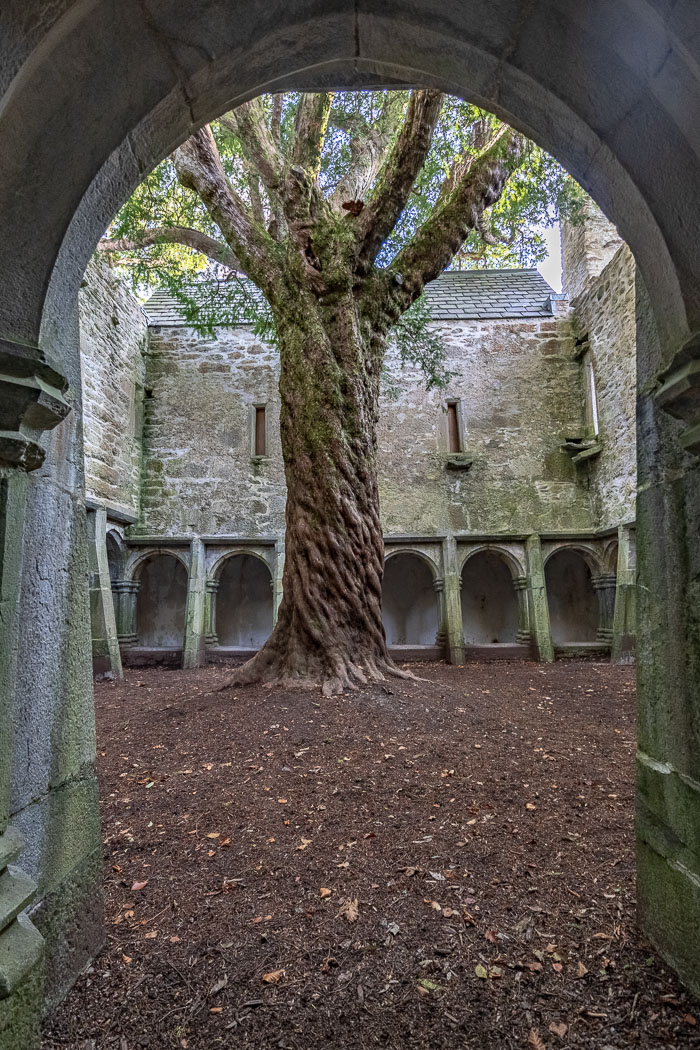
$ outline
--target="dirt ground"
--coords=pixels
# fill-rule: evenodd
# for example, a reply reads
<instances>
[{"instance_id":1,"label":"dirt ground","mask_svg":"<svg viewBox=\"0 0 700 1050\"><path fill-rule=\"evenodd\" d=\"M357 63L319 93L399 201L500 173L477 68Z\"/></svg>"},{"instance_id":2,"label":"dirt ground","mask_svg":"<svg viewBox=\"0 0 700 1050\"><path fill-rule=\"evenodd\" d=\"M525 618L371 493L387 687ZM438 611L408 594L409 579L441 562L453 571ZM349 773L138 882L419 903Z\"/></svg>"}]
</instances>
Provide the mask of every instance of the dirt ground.
<instances>
[{"instance_id":1,"label":"dirt ground","mask_svg":"<svg viewBox=\"0 0 700 1050\"><path fill-rule=\"evenodd\" d=\"M635 927L632 801L634 741L634 670L578 661L547 666L530 663L467 666L411 665L427 682L398 682L335 698L246 687L228 695L214 692L228 674L221 666L197 672L142 670L128 672L125 683L97 685L98 748L105 855L107 945L46 1028L44 1050L210 1050L217 1047L293 1050L389 1047L549 1050L553 1048L700 1047L700 1011Z\"/></svg>"}]
</instances>

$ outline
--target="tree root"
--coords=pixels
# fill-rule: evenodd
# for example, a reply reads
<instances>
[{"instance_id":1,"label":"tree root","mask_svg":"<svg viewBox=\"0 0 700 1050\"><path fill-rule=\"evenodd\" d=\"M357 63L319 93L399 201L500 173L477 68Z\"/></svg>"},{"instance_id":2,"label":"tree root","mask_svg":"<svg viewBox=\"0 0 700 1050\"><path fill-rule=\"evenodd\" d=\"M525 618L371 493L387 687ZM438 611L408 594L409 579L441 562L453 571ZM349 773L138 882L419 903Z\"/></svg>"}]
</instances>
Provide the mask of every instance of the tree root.
<instances>
[{"instance_id":1,"label":"tree root","mask_svg":"<svg viewBox=\"0 0 700 1050\"><path fill-rule=\"evenodd\" d=\"M240 686L259 684L267 688L311 690L320 688L325 697L356 691L377 682L384 682L389 677L412 681L425 681L410 671L397 667L388 655L378 658L369 657L353 661L346 658L330 657L323 661L313 661L315 666L296 667L291 671L284 655L267 653L263 647L261 651L236 670L230 679L217 688L216 692L224 692Z\"/></svg>"}]
</instances>

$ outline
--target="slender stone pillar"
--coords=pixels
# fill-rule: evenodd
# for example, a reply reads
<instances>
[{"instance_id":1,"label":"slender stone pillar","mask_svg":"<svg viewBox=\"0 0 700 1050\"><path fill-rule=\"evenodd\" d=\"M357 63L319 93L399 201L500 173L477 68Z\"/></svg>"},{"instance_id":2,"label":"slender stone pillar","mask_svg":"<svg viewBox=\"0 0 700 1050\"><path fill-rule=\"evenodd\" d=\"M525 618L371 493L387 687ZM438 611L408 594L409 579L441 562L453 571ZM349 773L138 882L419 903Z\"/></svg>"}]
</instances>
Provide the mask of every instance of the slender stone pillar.
<instances>
[{"instance_id":1,"label":"slender stone pillar","mask_svg":"<svg viewBox=\"0 0 700 1050\"><path fill-rule=\"evenodd\" d=\"M195 537L191 543L188 581L183 658L183 668L190 669L206 666L205 639L206 570L205 553L205 545L201 539Z\"/></svg>"},{"instance_id":2,"label":"slender stone pillar","mask_svg":"<svg viewBox=\"0 0 700 1050\"><path fill-rule=\"evenodd\" d=\"M613 637L613 625L616 585L616 575L612 573L598 574L591 579L597 596L599 609L597 640L600 644L610 645Z\"/></svg>"},{"instance_id":3,"label":"slender stone pillar","mask_svg":"<svg viewBox=\"0 0 700 1050\"><path fill-rule=\"evenodd\" d=\"M444 612L443 623L446 636L447 652L448 659L451 664L462 665L465 660L465 648L463 630L461 596L461 576L458 562L456 541L454 535L448 535L443 542L444 588L442 605Z\"/></svg>"},{"instance_id":4,"label":"slender stone pillar","mask_svg":"<svg viewBox=\"0 0 700 1050\"><path fill-rule=\"evenodd\" d=\"M443 577L435 577L433 581L433 589L437 596L438 616L437 614L438 626L435 641L436 646L446 653L448 632L447 627L447 620L445 602L445 582Z\"/></svg>"},{"instance_id":5,"label":"slender stone pillar","mask_svg":"<svg viewBox=\"0 0 700 1050\"><path fill-rule=\"evenodd\" d=\"M283 536L275 542L275 550L274 569L272 578L273 598L273 626L277 622L279 607L282 599L283 591L283 574L285 555L285 542Z\"/></svg>"},{"instance_id":6,"label":"slender stone pillar","mask_svg":"<svg viewBox=\"0 0 700 1050\"><path fill-rule=\"evenodd\" d=\"M205 633L205 641L206 647L213 647L218 646L218 639L216 623L216 607L217 597L220 581L217 579L207 579L206 584L205 625L204 629Z\"/></svg>"},{"instance_id":7,"label":"slender stone pillar","mask_svg":"<svg viewBox=\"0 0 700 1050\"><path fill-rule=\"evenodd\" d=\"M540 662L554 662L554 650L552 640L541 544L539 535L531 535L526 540L527 583L530 629L535 656Z\"/></svg>"},{"instance_id":8,"label":"slender stone pillar","mask_svg":"<svg viewBox=\"0 0 700 1050\"><path fill-rule=\"evenodd\" d=\"M622 525L618 531L618 550L615 604L611 653L611 659L613 663L629 664L635 661L636 633L636 564L634 535L628 527Z\"/></svg>"},{"instance_id":9,"label":"slender stone pillar","mask_svg":"<svg viewBox=\"0 0 700 1050\"><path fill-rule=\"evenodd\" d=\"M130 579L119 579L114 582L113 591L116 601L116 627L119 644L123 647L130 647L136 645L138 641L138 636L136 622L136 599L140 584L140 580Z\"/></svg>"},{"instance_id":10,"label":"slender stone pillar","mask_svg":"<svg viewBox=\"0 0 700 1050\"><path fill-rule=\"evenodd\" d=\"M518 605L518 624L516 636L516 640L517 644L522 644L529 645L531 640L529 609L528 604L528 581L527 576L518 576L513 579L513 584L516 594Z\"/></svg>"},{"instance_id":11,"label":"slender stone pillar","mask_svg":"<svg viewBox=\"0 0 700 1050\"><path fill-rule=\"evenodd\" d=\"M123 675L117 632L113 597L110 578L106 544L107 516L104 508L88 510L89 570L90 608L91 620L93 670L97 674L110 670L115 678L121 679Z\"/></svg>"}]
</instances>

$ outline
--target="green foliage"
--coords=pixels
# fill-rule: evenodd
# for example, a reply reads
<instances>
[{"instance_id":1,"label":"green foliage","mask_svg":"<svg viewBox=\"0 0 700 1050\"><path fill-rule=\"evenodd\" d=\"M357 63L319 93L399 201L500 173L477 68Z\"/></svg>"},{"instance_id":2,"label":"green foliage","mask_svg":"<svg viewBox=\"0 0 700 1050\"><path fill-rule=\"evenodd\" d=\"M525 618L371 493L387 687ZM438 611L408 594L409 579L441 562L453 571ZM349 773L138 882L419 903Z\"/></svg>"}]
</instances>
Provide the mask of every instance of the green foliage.
<instances>
[{"instance_id":1,"label":"green foliage","mask_svg":"<svg viewBox=\"0 0 700 1050\"><path fill-rule=\"evenodd\" d=\"M427 390L435 389L442 390L446 388L449 382L456 374L447 370L445 366L446 347L440 333L431 327L432 316L424 295L421 295L401 317L392 330L399 353L402 366L410 365L420 367L423 373Z\"/></svg>"},{"instance_id":2,"label":"green foliage","mask_svg":"<svg viewBox=\"0 0 700 1050\"><path fill-rule=\"evenodd\" d=\"M586 196L559 164L534 144L530 144L525 162L509 180L501 197L488 215L486 229L471 232L452 262L456 268L533 266L547 255L542 229L553 224L561 213L574 220ZM249 281L182 244L163 242L114 256L132 286L144 297L156 286L166 286L178 302L187 321L202 333L212 334L216 325L247 322L261 338L276 341L271 312L262 294ZM467 102L449 96L445 101L429 152L404 211L377 258L377 266L387 266L434 210L453 165L466 166L483 151L502 125L496 117ZM133 238L148 228L181 226L196 229L224 244L224 238L196 193L181 186L171 159L166 159L147 177L117 215L106 234L111 238ZM354 160L353 141L373 128L390 127L394 138L401 123L391 125L391 116L406 109L409 92L368 91L336 93L323 149L319 185L325 196L330 196ZM444 367L444 349L431 324L427 303L421 298L400 320L394 330L403 363L422 367L428 388L442 388L450 378ZM224 169L234 189L253 212L261 206L265 224L276 220L275 207L246 159L235 133L217 121L212 128ZM282 95L278 139L283 153L290 148L301 94ZM274 102L271 94L261 99L267 127L272 126ZM343 221L332 225L344 230Z\"/></svg>"}]
</instances>

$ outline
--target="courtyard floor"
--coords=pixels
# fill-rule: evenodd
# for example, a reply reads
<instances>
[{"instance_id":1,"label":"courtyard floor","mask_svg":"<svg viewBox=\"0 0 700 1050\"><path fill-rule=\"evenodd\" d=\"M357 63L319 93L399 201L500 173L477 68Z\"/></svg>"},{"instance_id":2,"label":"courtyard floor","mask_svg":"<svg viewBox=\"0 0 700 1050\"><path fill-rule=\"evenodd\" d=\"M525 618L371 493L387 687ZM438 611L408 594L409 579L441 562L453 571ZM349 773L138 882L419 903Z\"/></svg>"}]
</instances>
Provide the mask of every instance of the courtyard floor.
<instances>
[{"instance_id":1,"label":"courtyard floor","mask_svg":"<svg viewBox=\"0 0 700 1050\"><path fill-rule=\"evenodd\" d=\"M250 688L216 693L229 672L218 666L197 672L130 670L124 683L97 684L98 756L105 855L107 945L45 1030L44 1050L212 1050L217 1047L290 1050L390 1047L541 1050L545 1048L700 1047L700 1011L635 927L632 815L635 702L633 669L586 662L553 664L518 663L467 666L411 665L427 682L398 682L335 698Z\"/></svg>"}]
</instances>

